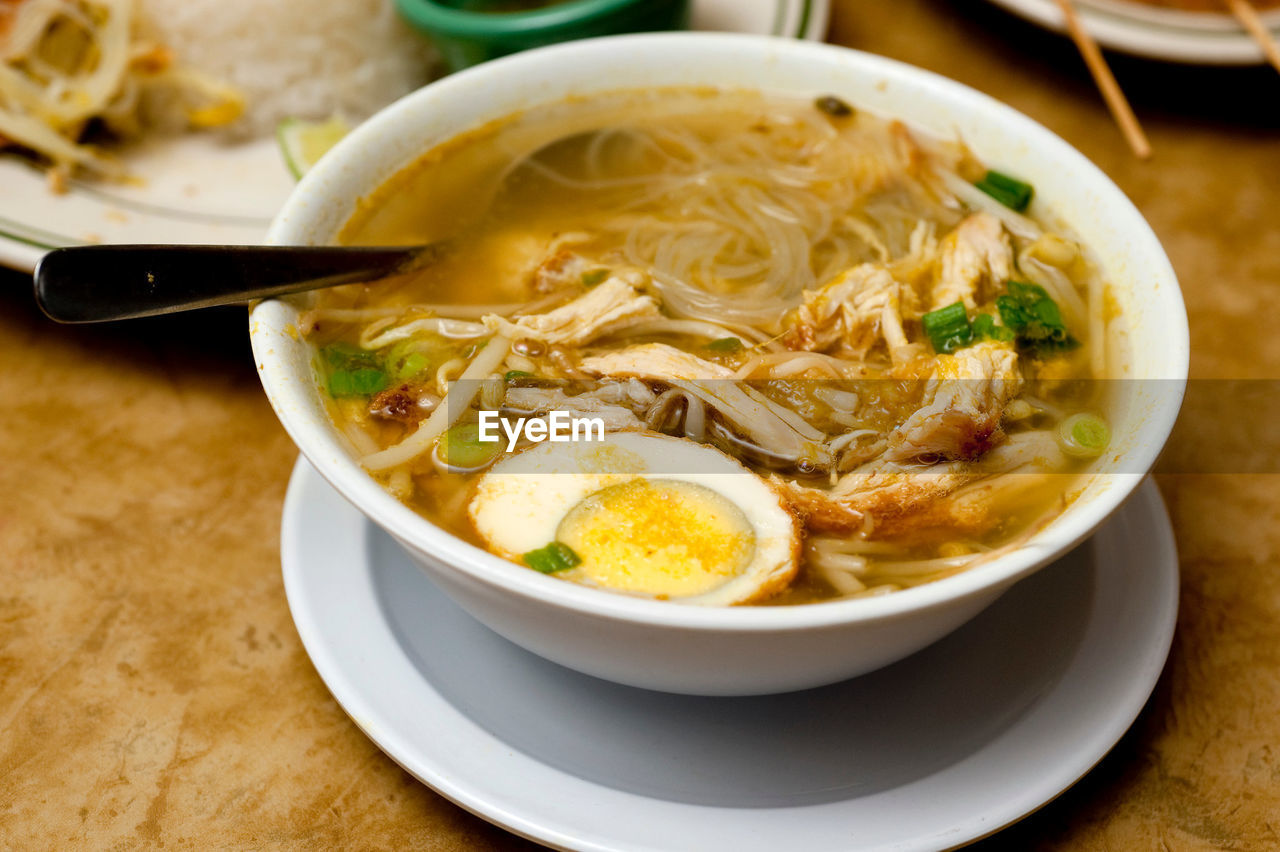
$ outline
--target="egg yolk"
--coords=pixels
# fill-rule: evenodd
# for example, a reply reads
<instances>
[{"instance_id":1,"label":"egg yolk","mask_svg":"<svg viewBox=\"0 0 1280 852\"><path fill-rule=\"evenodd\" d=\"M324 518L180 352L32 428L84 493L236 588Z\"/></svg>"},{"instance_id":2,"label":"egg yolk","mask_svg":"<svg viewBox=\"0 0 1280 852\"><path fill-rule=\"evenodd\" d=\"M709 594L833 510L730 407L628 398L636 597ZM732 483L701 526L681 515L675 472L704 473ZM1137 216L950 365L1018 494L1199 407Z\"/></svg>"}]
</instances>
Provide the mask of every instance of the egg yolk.
<instances>
[{"instance_id":1,"label":"egg yolk","mask_svg":"<svg viewBox=\"0 0 1280 852\"><path fill-rule=\"evenodd\" d=\"M742 572L753 559L756 542L752 527L739 507L719 493L701 485L675 480L637 478L605 488L585 498L565 515L555 537L573 549L583 561L579 566L562 574L564 578L621 591L651 595L662 598L697 595L712 590Z\"/></svg>"}]
</instances>

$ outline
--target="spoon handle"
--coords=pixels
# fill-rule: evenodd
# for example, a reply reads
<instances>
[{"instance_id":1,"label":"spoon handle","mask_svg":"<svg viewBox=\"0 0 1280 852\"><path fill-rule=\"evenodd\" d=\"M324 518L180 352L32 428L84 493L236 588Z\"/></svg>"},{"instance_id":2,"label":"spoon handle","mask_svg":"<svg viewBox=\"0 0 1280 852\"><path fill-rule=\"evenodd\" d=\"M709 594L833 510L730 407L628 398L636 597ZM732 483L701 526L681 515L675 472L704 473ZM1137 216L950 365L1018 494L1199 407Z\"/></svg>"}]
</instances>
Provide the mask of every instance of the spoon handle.
<instances>
[{"instance_id":1,"label":"spoon handle","mask_svg":"<svg viewBox=\"0 0 1280 852\"><path fill-rule=\"evenodd\" d=\"M61 248L49 252L40 261L34 273L35 299L46 315L61 323L85 323L134 318L247 301L383 277L405 270L431 253L422 246L404 247L191 246L159 245L105 245Z\"/></svg>"}]
</instances>

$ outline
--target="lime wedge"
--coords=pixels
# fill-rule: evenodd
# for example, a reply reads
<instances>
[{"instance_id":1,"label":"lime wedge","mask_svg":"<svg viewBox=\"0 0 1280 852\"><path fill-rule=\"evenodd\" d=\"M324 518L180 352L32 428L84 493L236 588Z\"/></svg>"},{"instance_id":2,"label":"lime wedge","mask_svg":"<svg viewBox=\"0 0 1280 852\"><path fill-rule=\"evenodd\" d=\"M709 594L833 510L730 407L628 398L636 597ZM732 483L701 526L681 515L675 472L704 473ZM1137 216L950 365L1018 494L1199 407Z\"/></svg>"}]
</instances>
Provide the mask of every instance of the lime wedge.
<instances>
[{"instance_id":1,"label":"lime wedge","mask_svg":"<svg viewBox=\"0 0 1280 852\"><path fill-rule=\"evenodd\" d=\"M351 126L341 116L335 115L323 121L311 121L293 118L286 119L277 126L276 136L285 164L295 179L301 178L324 154L349 132Z\"/></svg>"}]
</instances>

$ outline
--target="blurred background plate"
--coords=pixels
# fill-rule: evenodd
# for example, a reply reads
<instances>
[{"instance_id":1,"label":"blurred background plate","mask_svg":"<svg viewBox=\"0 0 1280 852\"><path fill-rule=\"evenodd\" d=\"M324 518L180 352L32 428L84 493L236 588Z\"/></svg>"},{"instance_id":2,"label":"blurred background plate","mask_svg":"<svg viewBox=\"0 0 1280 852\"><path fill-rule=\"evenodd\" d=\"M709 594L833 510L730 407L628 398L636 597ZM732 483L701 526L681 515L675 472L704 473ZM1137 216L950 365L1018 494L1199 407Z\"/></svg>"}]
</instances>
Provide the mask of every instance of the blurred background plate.
<instances>
[{"instance_id":1,"label":"blurred background plate","mask_svg":"<svg viewBox=\"0 0 1280 852\"><path fill-rule=\"evenodd\" d=\"M142 179L134 185L72 180L66 193L51 192L44 171L21 157L0 154L0 264L31 272L43 252L55 247L88 243L173 243L252 244L260 242L273 215L295 184L272 137L241 144L227 144L209 134L153 140L133 147L122 157L128 170ZM693 29L753 33L822 40L828 24L829 0L693 0L691 25Z\"/></svg>"},{"instance_id":2,"label":"blurred background plate","mask_svg":"<svg viewBox=\"0 0 1280 852\"><path fill-rule=\"evenodd\" d=\"M1129 0L1077 0L1080 15L1085 26L1098 42L1105 47L1139 56L1182 63L1210 65L1254 65L1266 62L1260 48L1229 14L1179 12ZM1061 11L1055 0L989 0L995 4L1044 27L1065 33ZM1280 11L1263 12L1263 20L1280 36Z\"/></svg>"}]
</instances>

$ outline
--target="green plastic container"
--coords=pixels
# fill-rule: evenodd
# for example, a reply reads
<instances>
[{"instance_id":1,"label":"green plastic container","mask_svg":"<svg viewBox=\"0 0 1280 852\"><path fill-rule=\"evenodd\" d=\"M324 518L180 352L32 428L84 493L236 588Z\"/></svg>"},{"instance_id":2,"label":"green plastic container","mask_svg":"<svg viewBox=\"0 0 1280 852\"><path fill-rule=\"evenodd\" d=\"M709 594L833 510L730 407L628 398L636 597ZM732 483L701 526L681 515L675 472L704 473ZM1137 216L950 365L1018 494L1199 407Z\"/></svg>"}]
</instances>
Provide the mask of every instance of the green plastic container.
<instances>
[{"instance_id":1,"label":"green plastic container","mask_svg":"<svg viewBox=\"0 0 1280 852\"><path fill-rule=\"evenodd\" d=\"M688 18L688 0L569 0L526 11L483 11L486 0L396 0L399 11L408 22L429 37L438 49L450 70L458 70L501 56L527 49L576 39L633 32L685 29Z\"/></svg>"}]
</instances>

